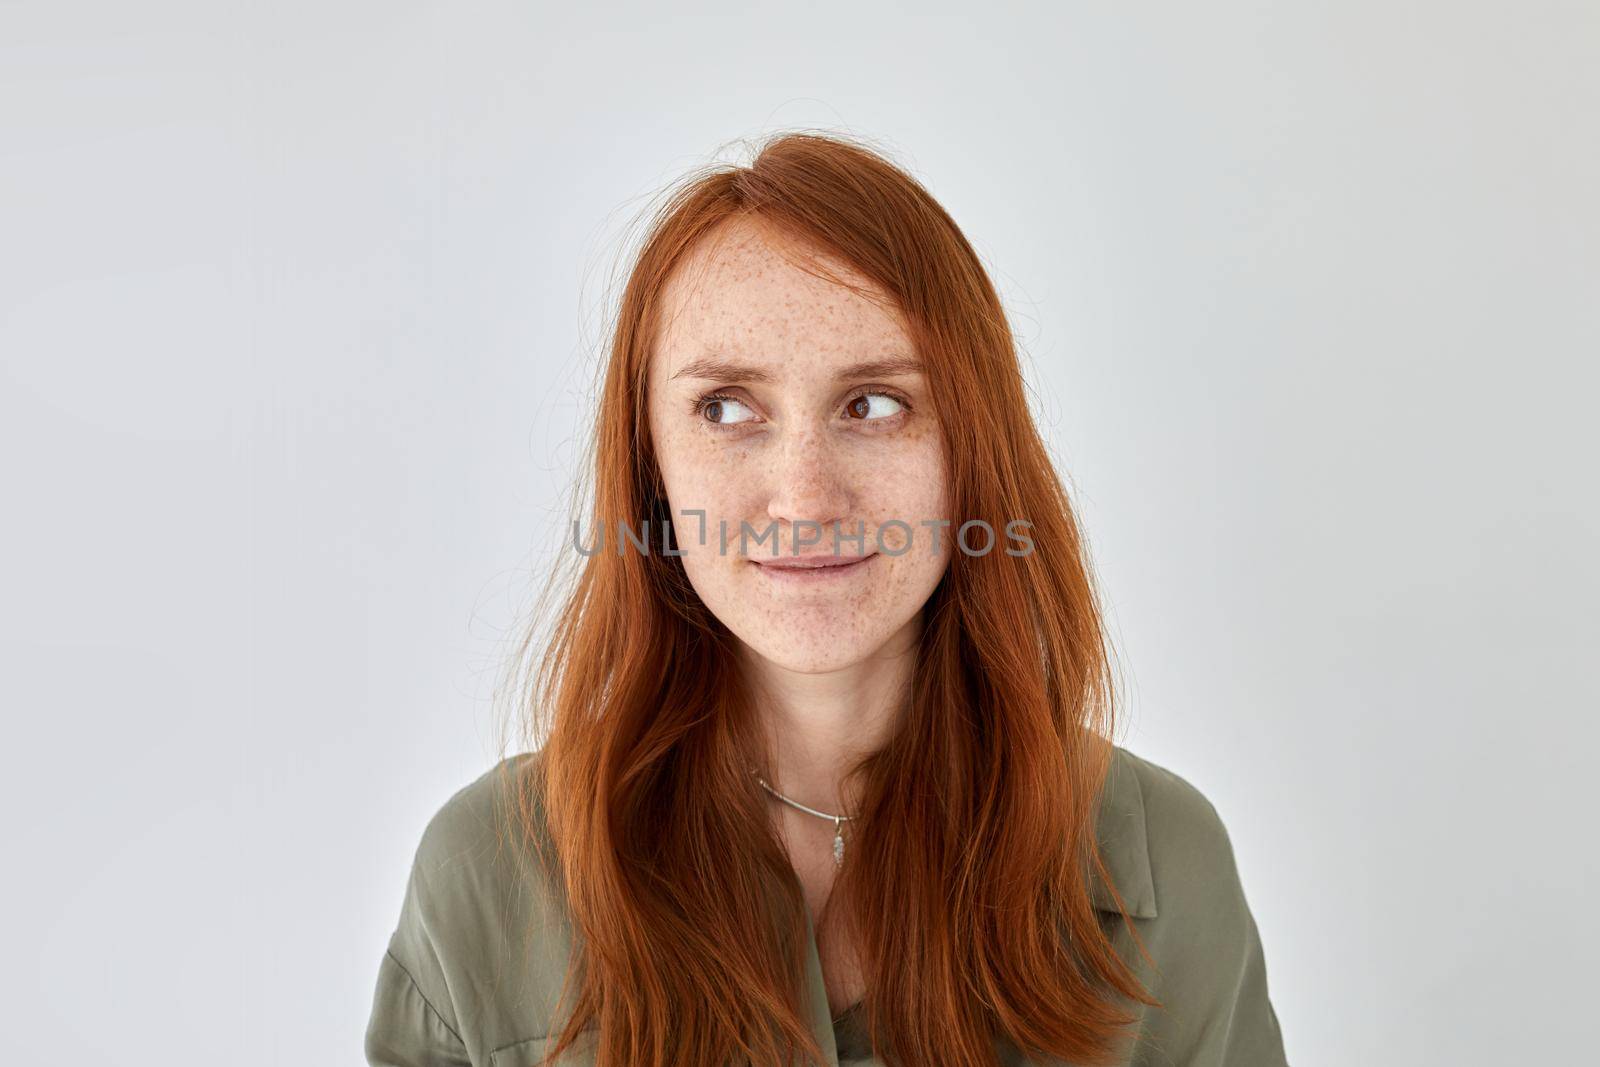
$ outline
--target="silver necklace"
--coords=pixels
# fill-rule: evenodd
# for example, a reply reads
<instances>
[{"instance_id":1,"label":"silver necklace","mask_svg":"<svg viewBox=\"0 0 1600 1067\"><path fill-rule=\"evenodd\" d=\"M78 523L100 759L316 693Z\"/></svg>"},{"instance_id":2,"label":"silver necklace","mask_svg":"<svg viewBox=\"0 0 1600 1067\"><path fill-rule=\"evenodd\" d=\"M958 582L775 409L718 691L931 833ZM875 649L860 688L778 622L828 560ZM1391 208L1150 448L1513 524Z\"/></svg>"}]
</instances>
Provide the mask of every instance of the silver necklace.
<instances>
[{"instance_id":1,"label":"silver necklace","mask_svg":"<svg viewBox=\"0 0 1600 1067\"><path fill-rule=\"evenodd\" d=\"M839 867L842 863L844 848L842 833L842 822L851 821L854 817L827 813L808 807L793 800L776 791L757 773L757 780L765 790L778 799L797 809L817 817L833 821L835 825L835 835L833 845L833 851L835 867Z\"/></svg>"}]
</instances>

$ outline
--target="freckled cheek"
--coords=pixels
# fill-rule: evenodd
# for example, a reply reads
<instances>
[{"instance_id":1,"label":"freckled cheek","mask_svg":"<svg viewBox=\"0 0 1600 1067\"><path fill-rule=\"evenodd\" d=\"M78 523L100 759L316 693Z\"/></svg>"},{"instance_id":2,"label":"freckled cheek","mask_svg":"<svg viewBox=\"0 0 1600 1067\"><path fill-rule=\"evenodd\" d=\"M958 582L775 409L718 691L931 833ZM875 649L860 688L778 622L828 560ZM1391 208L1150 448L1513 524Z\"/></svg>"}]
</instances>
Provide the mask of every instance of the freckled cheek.
<instances>
[{"instance_id":1,"label":"freckled cheek","mask_svg":"<svg viewBox=\"0 0 1600 1067\"><path fill-rule=\"evenodd\" d=\"M738 537L741 521L757 522L765 512L766 502L760 491L760 480L753 465L725 452L698 453L688 449L673 456L669 474L663 464L673 511L672 520L678 532L681 550L696 557L695 564L708 567L731 561L738 552ZM725 550L720 546L724 528L729 542ZM698 543L703 531L704 544Z\"/></svg>"},{"instance_id":2,"label":"freckled cheek","mask_svg":"<svg viewBox=\"0 0 1600 1067\"><path fill-rule=\"evenodd\" d=\"M946 518L946 479L942 456L938 452L919 451L887 459L873 467L866 483L869 487L865 501L873 512L903 519L915 528L922 519Z\"/></svg>"},{"instance_id":3,"label":"freckled cheek","mask_svg":"<svg viewBox=\"0 0 1600 1067\"><path fill-rule=\"evenodd\" d=\"M762 480L754 465L719 459L697 470L694 480L697 498L710 515L724 517L731 522L747 519L764 511L766 502L762 492Z\"/></svg>"},{"instance_id":4,"label":"freckled cheek","mask_svg":"<svg viewBox=\"0 0 1600 1067\"><path fill-rule=\"evenodd\" d=\"M874 480L874 488L863 502L870 526L876 526L884 550L896 558L896 572L935 564L934 537L948 538L948 527L937 534L930 524L949 519L942 464L919 459L881 472Z\"/></svg>"},{"instance_id":5,"label":"freckled cheek","mask_svg":"<svg viewBox=\"0 0 1600 1067\"><path fill-rule=\"evenodd\" d=\"M707 508L717 485L728 477L732 465L725 454L707 448L693 434L673 433L661 441L658 450L663 476L676 508Z\"/></svg>"}]
</instances>

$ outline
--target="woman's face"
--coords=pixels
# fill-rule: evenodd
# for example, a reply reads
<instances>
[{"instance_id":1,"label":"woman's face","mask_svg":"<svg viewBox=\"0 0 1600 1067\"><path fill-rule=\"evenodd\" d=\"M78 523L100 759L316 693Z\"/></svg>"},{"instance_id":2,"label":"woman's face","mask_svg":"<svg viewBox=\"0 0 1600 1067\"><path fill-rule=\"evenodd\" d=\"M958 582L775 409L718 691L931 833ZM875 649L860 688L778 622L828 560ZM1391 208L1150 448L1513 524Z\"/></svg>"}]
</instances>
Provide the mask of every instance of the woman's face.
<instances>
[{"instance_id":1,"label":"woman's face","mask_svg":"<svg viewBox=\"0 0 1600 1067\"><path fill-rule=\"evenodd\" d=\"M692 585L709 610L752 650L780 667L809 674L851 666L886 646L915 639L920 610L939 581L950 556L947 493L942 437L916 353L897 312L790 264L760 224L739 216L700 243L667 281L648 385L649 420L682 563ZM844 567L794 567L799 562L841 557L858 560ZM830 257L826 268L865 287L867 281Z\"/></svg>"}]
</instances>

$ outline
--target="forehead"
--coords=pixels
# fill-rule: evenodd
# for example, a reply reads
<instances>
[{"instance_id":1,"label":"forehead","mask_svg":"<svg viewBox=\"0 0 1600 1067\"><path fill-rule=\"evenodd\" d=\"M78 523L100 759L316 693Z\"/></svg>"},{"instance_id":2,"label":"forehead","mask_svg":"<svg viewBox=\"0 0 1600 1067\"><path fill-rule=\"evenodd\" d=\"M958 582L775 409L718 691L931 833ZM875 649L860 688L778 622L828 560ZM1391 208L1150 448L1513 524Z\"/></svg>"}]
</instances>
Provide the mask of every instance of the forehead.
<instances>
[{"instance_id":1,"label":"forehead","mask_svg":"<svg viewBox=\"0 0 1600 1067\"><path fill-rule=\"evenodd\" d=\"M652 362L657 379L669 378L682 364L708 354L736 355L745 362L782 367L830 366L834 362L913 353L902 315L884 291L836 256L797 245L756 222L741 217L728 220L689 251L663 287L660 322ZM845 285L812 272L834 275Z\"/></svg>"}]
</instances>

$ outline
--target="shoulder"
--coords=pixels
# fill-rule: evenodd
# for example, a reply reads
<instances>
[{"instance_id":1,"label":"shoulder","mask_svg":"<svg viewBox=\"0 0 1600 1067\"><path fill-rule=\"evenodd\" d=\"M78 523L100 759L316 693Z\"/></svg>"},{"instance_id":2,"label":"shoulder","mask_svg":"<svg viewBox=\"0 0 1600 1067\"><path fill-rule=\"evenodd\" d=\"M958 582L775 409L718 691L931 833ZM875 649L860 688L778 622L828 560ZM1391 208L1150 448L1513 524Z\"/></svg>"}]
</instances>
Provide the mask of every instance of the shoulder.
<instances>
[{"instance_id":1,"label":"shoulder","mask_svg":"<svg viewBox=\"0 0 1600 1067\"><path fill-rule=\"evenodd\" d=\"M507 946L502 931L510 923L537 918L547 923L564 895L554 868L537 787L538 753L523 753L503 759L455 791L432 813L421 833L412 863L406 918L426 928L433 940L462 955L483 957Z\"/></svg>"},{"instance_id":2,"label":"shoulder","mask_svg":"<svg viewBox=\"0 0 1600 1067\"><path fill-rule=\"evenodd\" d=\"M1190 780L1172 770L1121 748L1121 757L1136 775L1144 805L1146 835L1152 870L1159 897L1179 897L1187 884L1212 882L1233 872L1234 862L1232 844L1222 816L1207 795Z\"/></svg>"},{"instance_id":3,"label":"shoulder","mask_svg":"<svg viewBox=\"0 0 1600 1067\"><path fill-rule=\"evenodd\" d=\"M1146 892L1127 912L1139 922L1139 939L1151 955L1153 969L1137 968L1163 1006L1145 1019L1140 1035L1148 1062L1220 1065L1240 1062L1278 1065L1284 1062L1281 1032L1268 992L1265 959L1259 933L1240 878L1230 834L1216 806L1195 784L1172 770L1118 747L1108 776L1106 810L1121 822L1120 873ZM1127 949L1124 931L1117 929L1116 940Z\"/></svg>"},{"instance_id":4,"label":"shoulder","mask_svg":"<svg viewBox=\"0 0 1600 1067\"><path fill-rule=\"evenodd\" d=\"M479 933L485 915L503 902L506 892L528 873L530 855L518 817L529 761L528 753L503 759L459 788L438 805L424 825L415 846L398 937L429 941L435 950L460 951L469 936Z\"/></svg>"},{"instance_id":5,"label":"shoulder","mask_svg":"<svg viewBox=\"0 0 1600 1067\"><path fill-rule=\"evenodd\" d=\"M435 809L423 828L416 847L400 913L387 950L434 1011L476 1054L504 1043L543 1033L555 1004L571 943L559 880L551 876L531 843L524 817L525 801L541 827L532 776L537 774L537 752L506 757L456 790Z\"/></svg>"},{"instance_id":6,"label":"shoulder","mask_svg":"<svg viewBox=\"0 0 1600 1067\"><path fill-rule=\"evenodd\" d=\"M1105 789L1106 801L1102 816L1103 834L1117 850L1120 870L1144 908L1130 912L1138 917L1176 919L1196 911L1226 907L1239 884L1232 842L1222 816L1206 794L1183 775L1116 745Z\"/></svg>"},{"instance_id":7,"label":"shoulder","mask_svg":"<svg viewBox=\"0 0 1600 1067\"><path fill-rule=\"evenodd\" d=\"M473 868L501 861L517 841L519 809L537 753L523 753L503 759L455 791L434 811L422 830L414 858L414 872L430 884L444 887L470 873Z\"/></svg>"}]
</instances>

